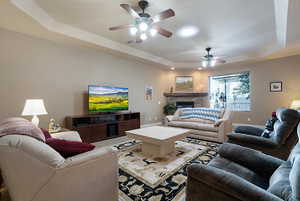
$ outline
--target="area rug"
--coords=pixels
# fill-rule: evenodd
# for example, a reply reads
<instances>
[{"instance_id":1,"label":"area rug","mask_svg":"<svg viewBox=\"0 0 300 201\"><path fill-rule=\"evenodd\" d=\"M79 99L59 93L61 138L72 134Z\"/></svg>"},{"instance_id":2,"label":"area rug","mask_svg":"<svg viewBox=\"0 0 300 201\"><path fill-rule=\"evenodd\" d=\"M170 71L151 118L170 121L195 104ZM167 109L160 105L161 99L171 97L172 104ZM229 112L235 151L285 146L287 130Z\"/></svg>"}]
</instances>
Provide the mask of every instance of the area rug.
<instances>
[{"instance_id":1,"label":"area rug","mask_svg":"<svg viewBox=\"0 0 300 201\"><path fill-rule=\"evenodd\" d=\"M181 201L185 195L185 188L187 176L186 171L187 166L193 163L207 164L210 160L216 156L219 145L218 143L209 142L192 138L186 138L176 143L176 152L165 158L157 158L153 157L145 158L141 152L141 142L133 140L115 145L114 149L118 150L119 164L119 192L121 201Z\"/></svg>"}]
</instances>

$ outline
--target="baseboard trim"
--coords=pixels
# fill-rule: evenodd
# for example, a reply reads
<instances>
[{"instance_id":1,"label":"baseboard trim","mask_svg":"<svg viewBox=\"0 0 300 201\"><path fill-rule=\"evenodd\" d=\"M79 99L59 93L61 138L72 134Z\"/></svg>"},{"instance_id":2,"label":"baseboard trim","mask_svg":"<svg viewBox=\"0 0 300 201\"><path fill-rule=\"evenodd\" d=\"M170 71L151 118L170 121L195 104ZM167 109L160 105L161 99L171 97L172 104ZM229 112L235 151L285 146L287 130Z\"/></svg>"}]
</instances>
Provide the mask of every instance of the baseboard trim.
<instances>
[{"instance_id":1,"label":"baseboard trim","mask_svg":"<svg viewBox=\"0 0 300 201\"><path fill-rule=\"evenodd\" d=\"M149 127L154 126L159 126L163 124L161 122L157 122L155 123L145 124L141 125L141 128Z\"/></svg>"}]
</instances>

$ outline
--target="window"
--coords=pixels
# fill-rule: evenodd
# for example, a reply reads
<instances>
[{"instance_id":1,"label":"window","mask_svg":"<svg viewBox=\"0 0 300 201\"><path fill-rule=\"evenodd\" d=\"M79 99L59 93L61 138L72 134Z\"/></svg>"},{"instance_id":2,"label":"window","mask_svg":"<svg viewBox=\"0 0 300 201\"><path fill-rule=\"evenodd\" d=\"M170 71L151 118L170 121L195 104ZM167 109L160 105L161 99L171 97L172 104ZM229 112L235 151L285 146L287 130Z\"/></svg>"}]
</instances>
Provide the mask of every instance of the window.
<instances>
[{"instance_id":1,"label":"window","mask_svg":"<svg viewBox=\"0 0 300 201\"><path fill-rule=\"evenodd\" d=\"M211 76L209 80L210 82L210 106L213 108L224 108L235 111L250 111L251 106L250 91L250 72L245 72L243 73L235 74L220 76Z\"/></svg>"}]
</instances>

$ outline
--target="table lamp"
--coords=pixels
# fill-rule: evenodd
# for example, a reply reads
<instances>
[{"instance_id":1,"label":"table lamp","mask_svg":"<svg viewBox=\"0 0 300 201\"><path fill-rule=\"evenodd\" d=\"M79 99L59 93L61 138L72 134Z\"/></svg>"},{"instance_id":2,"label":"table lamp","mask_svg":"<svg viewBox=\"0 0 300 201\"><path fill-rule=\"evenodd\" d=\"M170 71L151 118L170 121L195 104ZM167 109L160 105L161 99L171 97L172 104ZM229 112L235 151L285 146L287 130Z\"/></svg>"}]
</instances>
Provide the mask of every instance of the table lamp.
<instances>
[{"instance_id":1,"label":"table lamp","mask_svg":"<svg viewBox=\"0 0 300 201\"><path fill-rule=\"evenodd\" d=\"M26 116L33 115L32 121L33 125L34 123L37 127L39 123L39 118L36 116L40 115L44 115L48 114L46 110L44 105L44 101L41 99L27 99L25 103L24 110L23 108L22 116Z\"/></svg>"},{"instance_id":2,"label":"table lamp","mask_svg":"<svg viewBox=\"0 0 300 201\"><path fill-rule=\"evenodd\" d=\"M294 100L291 105L290 108L298 110L296 109L300 109L300 100Z\"/></svg>"}]
</instances>

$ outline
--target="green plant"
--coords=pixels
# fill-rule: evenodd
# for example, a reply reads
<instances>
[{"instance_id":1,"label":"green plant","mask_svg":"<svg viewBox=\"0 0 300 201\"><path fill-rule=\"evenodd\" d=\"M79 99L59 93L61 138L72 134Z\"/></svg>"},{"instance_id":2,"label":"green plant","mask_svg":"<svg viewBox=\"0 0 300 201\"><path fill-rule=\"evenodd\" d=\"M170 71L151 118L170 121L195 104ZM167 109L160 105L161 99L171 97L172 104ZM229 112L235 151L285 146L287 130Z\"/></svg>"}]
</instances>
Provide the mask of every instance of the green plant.
<instances>
[{"instance_id":1,"label":"green plant","mask_svg":"<svg viewBox=\"0 0 300 201\"><path fill-rule=\"evenodd\" d=\"M163 109L165 115L172 115L176 112L176 108L177 109L175 104L166 104Z\"/></svg>"}]
</instances>

